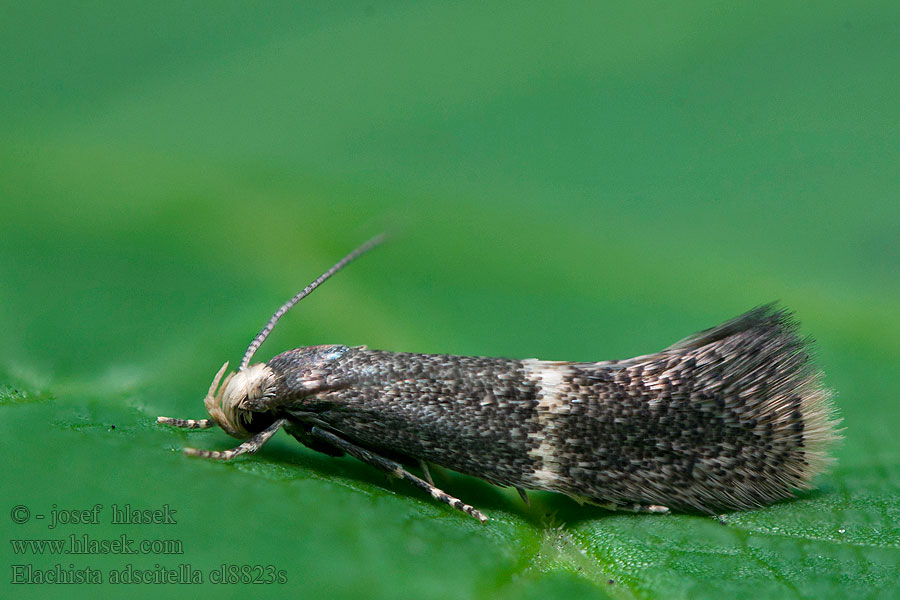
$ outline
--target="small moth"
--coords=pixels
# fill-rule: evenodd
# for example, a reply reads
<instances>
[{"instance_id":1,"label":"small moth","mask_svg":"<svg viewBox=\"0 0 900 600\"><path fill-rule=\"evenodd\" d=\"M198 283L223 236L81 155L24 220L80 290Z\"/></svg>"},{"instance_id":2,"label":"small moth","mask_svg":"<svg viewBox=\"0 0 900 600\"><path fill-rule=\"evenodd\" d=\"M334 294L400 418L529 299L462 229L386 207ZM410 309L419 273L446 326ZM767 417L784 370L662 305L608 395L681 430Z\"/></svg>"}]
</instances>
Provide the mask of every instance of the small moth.
<instances>
[{"instance_id":1,"label":"small moth","mask_svg":"<svg viewBox=\"0 0 900 600\"><path fill-rule=\"evenodd\" d=\"M159 417L157 422L195 430L217 426L245 443L226 451L184 449L188 455L224 460L255 452L282 428L308 448L334 456L347 454L427 491L431 496L484 522L485 514L434 486L427 467L430 462L502 486L514 486L527 503L526 489L560 492L577 500L619 510L667 513L670 509L707 512L758 507L792 496L793 490L811 488L811 479L829 465L828 449L838 438L836 415L820 369L814 365L789 313L767 305L685 339L657 353L628 359L586 363L403 353L337 345L303 347L284 352L264 364L249 361L283 315L341 268L382 241L381 235L354 250L278 309L250 345L238 370L222 380L228 362L215 375L204 402L210 419L192 420ZM422 478L384 454L421 466Z\"/></svg>"}]
</instances>

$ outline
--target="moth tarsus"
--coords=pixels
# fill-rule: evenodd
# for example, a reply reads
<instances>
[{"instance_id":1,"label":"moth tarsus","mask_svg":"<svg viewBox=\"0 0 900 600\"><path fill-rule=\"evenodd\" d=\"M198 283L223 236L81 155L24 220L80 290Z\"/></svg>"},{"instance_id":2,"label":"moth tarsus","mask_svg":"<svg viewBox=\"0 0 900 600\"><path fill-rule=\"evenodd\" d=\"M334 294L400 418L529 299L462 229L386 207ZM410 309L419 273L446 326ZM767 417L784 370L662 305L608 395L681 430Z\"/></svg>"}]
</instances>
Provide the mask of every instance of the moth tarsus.
<instances>
[{"instance_id":1,"label":"moth tarsus","mask_svg":"<svg viewBox=\"0 0 900 600\"><path fill-rule=\"evenodd\" d=\"M526 488L559 492L578 500L617 510L658 513L680 510L705 512L753 508L791 497L794 490L810 488L812 479L832 462L827 450L839 437L835 412L821 372L809 357L809 341L800 338L790 314L770 304L691 336L659 352L630 359L587 363L400 353L337 345L303 347L282 353L265 363L248 363L281 316L341 268L382 241L379 236L353 251L277 310L248 348L240 368L223 379L227 363L216 374L204 401L209 420L159 418L158 422L194 430L217 426L245 442L229 451L185 450L190 455L225 460L256 451L282 428L309 448L334 456L347 454L424 490L436 499L485 522L486 515L435 487L427 464L431 463L516 489L527 504ZM382 454L421 466L424 478L411 474L402 464Z\"/></svg>"}]
</instances>

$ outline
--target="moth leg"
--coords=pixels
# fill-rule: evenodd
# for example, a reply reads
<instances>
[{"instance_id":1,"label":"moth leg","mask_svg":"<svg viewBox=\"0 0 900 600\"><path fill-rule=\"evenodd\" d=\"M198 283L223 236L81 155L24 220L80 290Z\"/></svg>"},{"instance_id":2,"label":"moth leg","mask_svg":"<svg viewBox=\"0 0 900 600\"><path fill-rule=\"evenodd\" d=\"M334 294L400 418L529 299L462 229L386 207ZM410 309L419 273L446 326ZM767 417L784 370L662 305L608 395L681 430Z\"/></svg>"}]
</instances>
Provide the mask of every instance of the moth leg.
<instances>
[{"instance_id":1,"label":"moth leg","mask_svg":"<svg viewBox=\"0 0 900 600\"><path fill-rule=\"evenodd\" d=\"M157 419L157 423L188 429L206 429L216 426L215 420L209 419L203 419L199 420L172 418L159 416ZM205 402L208 408L210 402L215 396L218 385L228 365L227 361L220 369L215 376L208 390Z\"/></svg>"},{"instance_id":2,"label":"moth leg","mask_svg":"<svg viewBox=\"0 0 900 600\"><path fill-rule=\"evenodd\" d=\"M652 505L636 503L632 504L620 504L611 503L607 504L598 504L596 505L607 510L620 511L624 511L637 513L658 514L666 514L670 512L668 507L660 505Z\"/></svg>"},{"instance_id":3,"label":"moth leg","mask_svg":"<svg viewBox=\"0 0 900 600\"><path fill-rule=\"evenodd\" d=\"M667 506L648 504L635 503L633 504L622 504L617 506L614 510L635 512L636 513L661 514L665 514L670 512L670 510Z\"/></svg>"},{"instance_id":4,"label":"moth leg","mask_svg":"<svg viewBox=\"0 0 900 600\"><path fill-rule=\"evenodd\" d=\"M305 446L311 450L325 454L332 457L340 457L344 455L344 452L338 448L317 438L312 437L309 432L309 427L305 427L296 424L290 420L285 426L286 431Z\"/></svg>"},{"instance_id":5,"label":"moth leg","mask_svg":"<svg viewBox=\"0 0 900 600\"><path fill-rule=\"evenodd\" d=\"M267 428L252 437L237 447L226 451L213 451L190 448L184 448L184 453L188 455L219 460L229 460L242 454L251 454L260 449L285 423L287 419L279 419Z\"/></svg>"},{"instance_id":6,"label":"moth leg","mask_svg":"<svg viewBox=\"0 0 900 600\"><path fill-rule=\"evenodd\" d=\"M161 417L157 417L157 423L188 429L205 429L214 427L217 424L211 419L203 419L199 420L187 419L172 418L160 416Z\"/></svg>"},{"instance_id":7,"label":"moth leg","mask_svg":"<svg viewBox=\"0 0 900 600\"><path fill-rule=\"evenodd\" d=\"M670 512L669 507L658 505L636 503L620 502L598 502L584 496L570 495L570 497L582 506L588 504L612 511L625 511L638 513L661 514L665 514Z\"/></svg>"},{"instance_id":8,"label":"moth leg","mask_svg":"<svg viewBox=\"0 0 900 600\"><path fill-rule=\"evenodd\" d=\"M427 462L423 460L419 459L419 464L425 476L425 480L431 485L433 486L434 484Z\"/></svg>"},{"instance_id":9,"label":"moth leg","mask_svg":"<svg viewBox=\"0 0 900 600\"><path fill-rule=\"evenodd\" d=\"M424 480L410 473L399 464L391 460L387 459L343 439L314 425L310 430L310 434L333 445L361 461L377 468L387 473L406 480L426 491L434 498L468 514L478 519L483 523L487 521L488 517L473 507L446 493Z\"/></svg>"},{"instance_id":10,"label":"moth leg","mask_svg":"<svg viewBox=\"0 0 900 600\"><path fill-rule=\"evenodd\" d=\"M530 506L530 501L525 490L519 487L515 488L526 505L526 506Z\"/></svg>"}]
</instances>

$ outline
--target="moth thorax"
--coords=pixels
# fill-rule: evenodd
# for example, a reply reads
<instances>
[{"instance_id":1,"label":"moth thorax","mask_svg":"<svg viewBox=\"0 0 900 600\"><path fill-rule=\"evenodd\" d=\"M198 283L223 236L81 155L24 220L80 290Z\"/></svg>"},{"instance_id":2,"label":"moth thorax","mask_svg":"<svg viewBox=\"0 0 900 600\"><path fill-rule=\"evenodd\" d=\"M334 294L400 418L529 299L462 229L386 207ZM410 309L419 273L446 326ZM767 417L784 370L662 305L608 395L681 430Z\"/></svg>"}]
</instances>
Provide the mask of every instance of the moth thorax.
<instances>
[{"instance_id":1,"label":"moth thorax","mask_svg":"<svg viewBox=\"0 0 900 600\"><path fill-rule=\"evenodd\" d=\"M214 421L224 430L231 435L238 438L248 438L267 426L269 420L264 413L253 412L245 408L248 402L256 401L264 396L274 383L274 376L270 368L261 362L238 370L228 375L217 392L214 391L216 380L205 400L206 409Z\"/></svg>"}]
</instances>

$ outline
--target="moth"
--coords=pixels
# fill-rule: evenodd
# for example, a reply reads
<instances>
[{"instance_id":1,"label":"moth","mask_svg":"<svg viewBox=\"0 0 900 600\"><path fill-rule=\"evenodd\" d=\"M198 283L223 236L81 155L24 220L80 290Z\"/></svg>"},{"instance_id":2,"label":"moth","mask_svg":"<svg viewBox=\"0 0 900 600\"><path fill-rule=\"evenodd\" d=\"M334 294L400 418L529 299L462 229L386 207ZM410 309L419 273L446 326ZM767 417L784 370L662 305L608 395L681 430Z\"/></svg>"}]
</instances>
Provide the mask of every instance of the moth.
<instances>
[{"instance_id":1,"label":"moth","mask_svg":"<svg viewBox=\"0 0 900 600\"><path fill-rule=\"evenodd\" d=\"M434 498L485 522L484 513L435 487L427 465L435 464L502 486L513 486L527 503L526 489L553 491L611 509L650 512L687 511L712 512L758 507L793 496L794 490L811 488L811 480L832 462L827 451L839 437L831 393L809 354L810 340L800 338L790 313L770 304L686 338L657 353L622 360L577 362L405 353L335 345L302 347L279 354L266 363L249 364L253 356L283 314L344 266L382 241L380 235L350 253L279 308L250 344L237 371L223 378L228 362L215 375L204 402L210 418L199 420L159 417L157 422L193 430L218 426L244 443L225 452L185 448L188 455L224 460L255 452L282 428L310 449L334 456L349 455L423 489ZM423 477L413 474L405 465L419 463Z\"/></svg>"}]
</instances>

